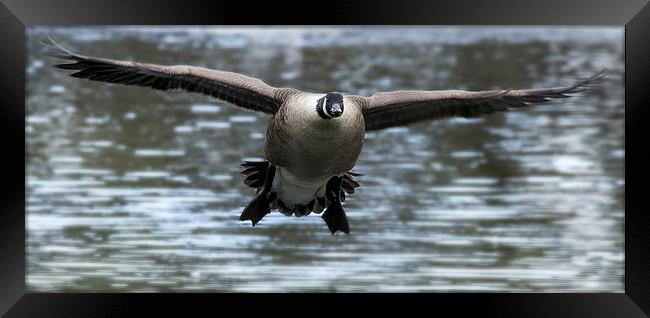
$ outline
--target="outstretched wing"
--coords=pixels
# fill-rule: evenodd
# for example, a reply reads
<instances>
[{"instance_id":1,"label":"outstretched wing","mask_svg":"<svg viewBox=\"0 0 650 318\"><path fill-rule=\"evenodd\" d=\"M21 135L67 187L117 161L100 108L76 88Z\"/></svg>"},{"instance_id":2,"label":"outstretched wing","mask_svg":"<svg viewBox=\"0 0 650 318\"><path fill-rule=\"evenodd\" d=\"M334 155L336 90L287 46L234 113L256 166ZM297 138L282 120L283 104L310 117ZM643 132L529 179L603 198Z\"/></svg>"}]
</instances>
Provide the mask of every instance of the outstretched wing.
<instances>
[{"instance_id":1,"label":"outstretched wing","mask_svg":"<svg viewBox=\"0 0 650 318\"><path fill-rule=\"evenodd\" d=\"M185 65L167 66L85 56L71 51L49 38L42 43L52 50L53 56L70 61L70 63L59 64L53 65L60 69L77 71L70 76L97 81L141 86L161 90L184 90L190 92L202 93L250 110L274 114L287 97L300 91L289 88L275 88L258 79L246 76L241 74Z\"/></svg>"},{"instance_id":2,"label":"outstretched wing","mask_svg":"<svg viewBox=\"0 0 650 318\"><path fill-rule=\"evenodd\" d=\"M523 107L557 98L565 98L571 93L582 91L591 83L603 77L605 69L589 78L579 81L569 86L551 88L516 90L472 91L452 90L430 91L406 91L378 92L369 97L357 96L345 96L362 107L366 127L366 131L370 131L409 124L421 121L451 117L474 117Z\"/></svg>"}]
</instances>

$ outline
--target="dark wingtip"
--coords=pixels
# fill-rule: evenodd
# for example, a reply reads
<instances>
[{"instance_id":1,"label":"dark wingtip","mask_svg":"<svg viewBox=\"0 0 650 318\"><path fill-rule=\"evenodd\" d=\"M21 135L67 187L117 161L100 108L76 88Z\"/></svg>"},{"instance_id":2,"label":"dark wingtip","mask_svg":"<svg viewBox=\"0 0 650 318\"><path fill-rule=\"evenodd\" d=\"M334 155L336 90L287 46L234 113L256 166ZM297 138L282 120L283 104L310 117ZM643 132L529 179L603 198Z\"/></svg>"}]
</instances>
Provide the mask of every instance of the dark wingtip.
<instances>
[{"instance_id":1,"label":"dark wingtip","mask_svg":"<svg viewBox=\"0 0 650 318\"><path fill-rule=\"evenodd\" d=\"M40 42L40 44L47 48L52 48L56 47L56 42L49 36L51 35L46 35L46 37L45 38L41 38L39 42Z\"/></svg>"},{"instance_id":2,"label":"dark wingtip","mask_svg":"<svg viewBox=\"0 0 650 318\"><path fill-rule=\"evenodd\" d=\"M607 68L603 68L602 70L598 72L589 79L594 80L603 79L608 71L608 69Z\"/></svg>"},{"instance_id":3,"label":"dark wingtip","mask_svg":"<svg viewBox=\"0 0 650 318\"><path fill-rule=\"evenodd\" d=\"M69 70L77 70L79 65L78 63L64 63L60 64L54 64L53 66L60 69Z\"/></svg>"},{"instance_id":4,"label":"dark wingtip","mask_svg":"<svg viewBox=\"0 0 650 318\"><path fill-rule=\"evenodd\" d=\"M548 97L559 98L571 97L571 95L565 95L567 94L571 94L583 92L586 92L598 86L597 84L601 83L605 79L608 68L604 68L599 71L590 77L581 79L574 84L568 87L556 89L556 91L552 92L552 96Z\"/></svg>"},{"instance_id":5,"label":"dark wingtip","mask_svg":"<svg viewBox=\"0 0 650 318\"><path fill-rule=\"evenodd\" d=\"M603 68L603 69L599 71L590 77L582 80L575 84L576 89L583 89L588 87L588 85L592 85L603 80L606 76L606 74L608 70L607 68Z\"/></svg>"},{"instance_id":6,"label":"dark wingtip","mask_svg":"<svg viewBox=\"0 0 650 318\"><path fill-rule=\"evenodd\" d=\"M54 40L51 36L47 35L40 40L40 44L44 46L48 51L47 55L52 57L70 60L75 60L77 61L89 58L79 53L76 53ZM63 63L58 65L64 65ZM57 65L54 66L58 67Z\"/></svg>"}]
</instances>

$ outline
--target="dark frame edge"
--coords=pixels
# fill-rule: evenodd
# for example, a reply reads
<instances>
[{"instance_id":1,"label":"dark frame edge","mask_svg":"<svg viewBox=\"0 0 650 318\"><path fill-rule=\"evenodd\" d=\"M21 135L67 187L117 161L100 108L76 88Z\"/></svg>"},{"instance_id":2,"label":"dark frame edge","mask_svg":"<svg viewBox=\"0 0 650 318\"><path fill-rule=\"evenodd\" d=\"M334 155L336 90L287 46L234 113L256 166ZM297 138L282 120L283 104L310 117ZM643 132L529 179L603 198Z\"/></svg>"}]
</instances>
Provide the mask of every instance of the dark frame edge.
<instances>
[{"instance_id":1,"label":"dark frame edge","mask_svg":"<svg viewBox=\"0 0 650 318\"><path fill-rule=\"evenodd\" d=\"M332 315L340 314L342 308L353 307L385 313L392 311L402 313L411 309L428 308L436 312L454 312L454 316L476 316L476 313L492 317L647 317L629 297L621 293L548 294L544 293L529 294L499 293L456 293L415 295L407 293L393 294L322 294L317 296L309 294L265 294L253 295L231 294L136 294L132 293L120 294L88 293L27 293L11 309L6 317L118 317L151 316L153 306L156 312L167 312L182 311L185 317L189 308L193 312L215 312L222 308L241 309L248 314L262 314L312 311L316 307L319 314ZM290 307L272 307L281 302ZM255 306L251 306L251 296L255 298ZM291 304L286 303L287 297L291 297Z\"/></svg>"},{"instance_id":2,"label":"dark frame edge","mask_svg":"<svg viewBox=\"0 0 650 318\"><path fill-rule=\"evenodd\" d=\"M25 26L5 5L0 3L0 37L4 46L0 51L0 84L0 134L8 144L0 154L0 158L7 166L2 169L3 178L0 184L0 206L3 210L0 214L0 232L3 236L0 240L0 250L2 254L0 261L0 309L0 317L25 295L25 234L24 169L16 169L12 167L24 166L24 157L6 149L24 149L25 117L24 99L25 93Z\"/></svg>"},{"instance_id":3,"label":"dark frame edge","mask_svg":"<svg viewBox=\"0 0 650 318\"><path fill-rule=\"evenodd\" d=\"M647 142L644 138L642 131L645 124L641 121L650 115L647 107L650 103L647 87L650 80L650 64L647 58L650 54L650 2L646 4L635 16L630 19L625 28L625 126L632 131L638 131L642 133L630 134L625 133L626 156L625 165L627 169L633 168L637 170L632 173L625 173L626 186L630 185L625 193L625 293L641 310L650 316L650 270L650 233L647 229L650 217L645 210L643 189L645 182L643 177L649 170L647 164L650 158L640 146Z\"/></svg>"},{"instance_id":4,"label":"dark frame edge","mask_svg":"<svg viewBox=\"0 0 650 318\"><path fill-rule=\"evenodd\" d=\"M466 0L442 1L420 0L395 1L387 0L363 1L333 0L327 1L327 9L322 5L314 10L313 5L307 2L277 1L266 3L256 3L253 8L249 2L194 0L188 5L178 1L146 0L131 0L125 3L105 0L58 0L54 1L32 0L1 0L23 21L30 25L57 25L62 26L85 25L157 25L161 24L196 25L228 24L235 25L433 25L623 25L644 6L647 0L558 0L533 1L509 0L487 1Z\"/></svg>"},{"instance_id":5,"label":"dark frame edge","mask_svg":"<svg viewBox=\"0 0 650 318\"><path fill-rule=\"evenodd\" d=\"M465 295L490 309L505 313L517 313L527 317L562 313L570 314L585 313L574 308L580 305L592 306L589 312L601 310L605 304L612 305L633 316L649 315L650 307L647 297L650 293L650 275L647 271L650 266L650 234L647 230L649 215L643 215L642 200L643 173L626 174L626 184L634 184L625 193L626 204L625 285L625 294L551 294L547 295L531 294L503 294ZM0 249L3 253L0 263L0 317L7 312L13 316L43 305L47 308L54 308L62 302L68 305L67 313L85 306L71 303L72 299L91 300L88 306L96 305L94 313L107 307L120 306L119 298L131 303L142 301L155 304L171 296L164 294L159 297L106 294L71 294L25 293L25 203L15 200L25 197L24 180L23 169L8 169L0 194L0 202L3 212L12 211L0 214ZM633 131L645 126L639 121L647 116L648 109L641 106L650 104L647 94L647 84L650 79L650 68L645 58L650 55L650 44L647 40L647 33L650 28L650 5L646 4L626 25L625 44L625 98L626 102L625 125ZM6 139L17 145L9 149L24 149L24 127L25 111L24 107L25 85L24 63L0 63L0 127ZM0 35L3 40L3 48L0 52L0 61L16 61L25 59L25 24L10 11L4 4L0 2ZM648 170L643 166L650 158L633 146L645 143L642 135L626 134L626 139L633 140L626 151L626 166ZM463 306L459 299L463 296L453 294L432 297L431 303L446 306ZM16 166L25 164L15 153L0 152L0 157ZM517 309L509 310L488 303L507 300L520 300L514 304ZM220 296L198 297L203 306L207 308ZM635 193L636 214L632 212L632 188L636 188ZM532 298L531 307L525 308L523 297ZM566 312L554 307L563 304L571 307ZM226 297L218 303L226 304L235 297ZM178 18L171 21L156 21L160 23L178 23ZM582 297L590 297L594 302L585 302ZM369 305L378 306L375 301L365 301ZM36 18L33 23L45 23L42 19ZM530 316L532 309L543 310ZM16 258L22 265L21 269L16 267ZM600 316L606 317L609 311L602 311ZM215 24L222 20L217 18L210 21ZM184 301L190 301L190 297L181 296ZM59 23L62 16L52 18ZM309 301L315 305L324 305L316 301ZM174 306L170 303L160 305L164 307ZM398 297L402 300L411 301L406 297ZM12 210L21 210L17 216ZM86 22L93 18L85 16ZM21 8L20 12L24 14L25 10ZM272 300L281 300L281 296ZM179 20L187 20L186 16ZM223 23L231 22L226 19Z\"/></svg>"}]
</instances>

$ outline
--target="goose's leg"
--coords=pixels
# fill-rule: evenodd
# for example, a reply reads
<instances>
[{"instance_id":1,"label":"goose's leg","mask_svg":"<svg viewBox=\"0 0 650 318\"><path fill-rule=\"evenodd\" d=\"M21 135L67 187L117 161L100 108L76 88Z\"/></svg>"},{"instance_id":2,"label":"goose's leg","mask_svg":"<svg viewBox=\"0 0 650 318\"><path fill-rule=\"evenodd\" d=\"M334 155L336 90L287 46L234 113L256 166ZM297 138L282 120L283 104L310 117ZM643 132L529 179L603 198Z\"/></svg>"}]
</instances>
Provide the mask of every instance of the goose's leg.
<instances>
[{"instance_id":1,"label":"goose's leg","mask_svg":"<svg viewBox=\"0 0 650 318\"><path fill-rule=\"evenodd\" d=\"M270 213L270 204L269 195L273 181L275 173L275 166L270 165L267 169L264 177L263 186L256 196L245 208L240 217L241 221L247 220L251 220L253 226L255 226L266 214Z\"/></svg>"},{"instance_id":2,"label":"goose's leg","mask_svg":"<svg viewBox=\"0 0 650 318\"><path fill-rule=\"evenodd\" d=\"M345 213L341 204L341 197L343 177L338 176L330 179L326 186L326 196L330 203L326 210L323 213L322 218L326 223L333 236L339 230L349 235L349 224Z\"/></svg>"}]
</instances>

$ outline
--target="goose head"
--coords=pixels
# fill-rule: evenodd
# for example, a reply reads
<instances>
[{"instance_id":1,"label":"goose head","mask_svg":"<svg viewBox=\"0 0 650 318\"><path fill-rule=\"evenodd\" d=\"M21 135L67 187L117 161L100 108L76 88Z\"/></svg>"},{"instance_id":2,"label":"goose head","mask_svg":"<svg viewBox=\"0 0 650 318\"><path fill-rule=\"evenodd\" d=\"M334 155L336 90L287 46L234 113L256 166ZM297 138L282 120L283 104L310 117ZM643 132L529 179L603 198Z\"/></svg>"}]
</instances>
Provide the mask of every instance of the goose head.
<instances>
[{"instance_id":1,"label":"goose head","mask_svg":"<svg viewBox=\"0 0 650 318\"><path fill-rule=\"evenodd\" d=\"M324 119L330 119L334 118L339 117L343 114L344 110L343 96L339 93L335 92L331 92L320 98L317 102L316 109L320 117Z\"/></svg>"}]
</instances>

